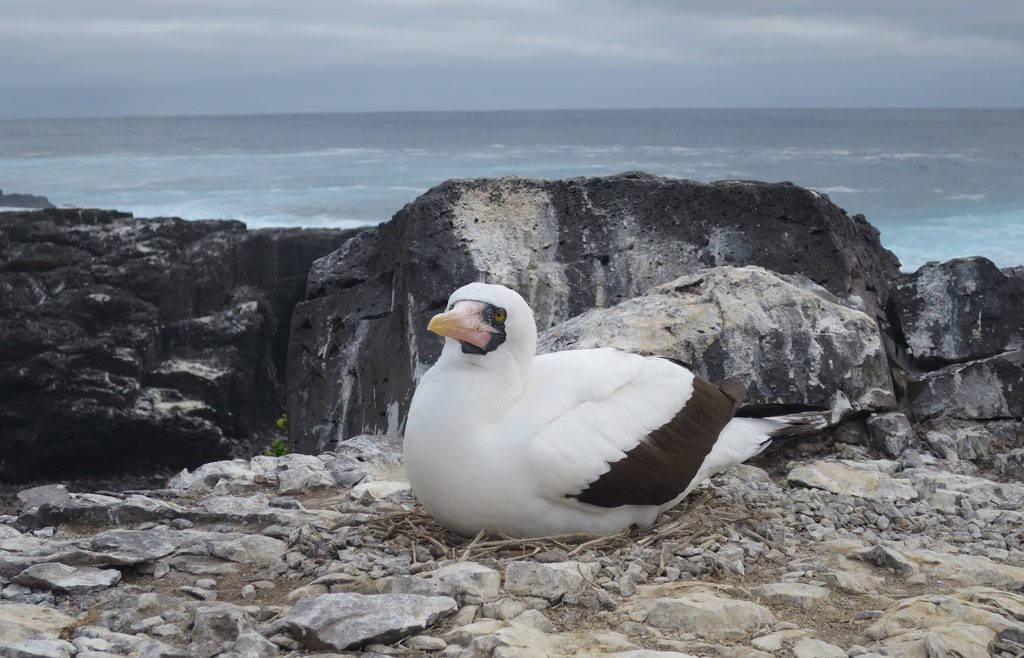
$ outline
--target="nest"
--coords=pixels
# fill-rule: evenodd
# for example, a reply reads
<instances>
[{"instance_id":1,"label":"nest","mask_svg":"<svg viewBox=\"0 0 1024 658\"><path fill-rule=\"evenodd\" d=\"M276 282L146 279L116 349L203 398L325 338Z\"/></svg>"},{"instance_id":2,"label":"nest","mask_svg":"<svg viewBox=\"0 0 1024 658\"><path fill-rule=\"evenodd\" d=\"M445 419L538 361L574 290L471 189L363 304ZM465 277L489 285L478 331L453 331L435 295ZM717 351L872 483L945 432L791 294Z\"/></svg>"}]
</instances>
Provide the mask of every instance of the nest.
<instances>
[{"instance_id":1,"label":"nest","mask_svg":"<svg viewBox=\"0 0 1024 658\"><path fill-rule=\"evenodd\" d=\"M661 516L654 526L644 529L631 528L612 535L578 533L529 538L515 538L500 534L488 534L483 530L471 539L459 536L440 526L418 505L411 509L384 513L369 521L366 528L383 543L401 542L403 538L411 543L415 561L417 545L433 547L433 558L441 556L454 560L476 560L487 558L502 560L527 558L551 551L561 551L568 560L587 551L608 555L626 550L630 552L651 548L664 554L676 552L714 535L720 535L728 528L774 548L780 548L777 543L757 533L753 526L767 518L767 514L712 500L713 494L709 489L701 496L677 506Z\"/></svg>"}]
</instances>

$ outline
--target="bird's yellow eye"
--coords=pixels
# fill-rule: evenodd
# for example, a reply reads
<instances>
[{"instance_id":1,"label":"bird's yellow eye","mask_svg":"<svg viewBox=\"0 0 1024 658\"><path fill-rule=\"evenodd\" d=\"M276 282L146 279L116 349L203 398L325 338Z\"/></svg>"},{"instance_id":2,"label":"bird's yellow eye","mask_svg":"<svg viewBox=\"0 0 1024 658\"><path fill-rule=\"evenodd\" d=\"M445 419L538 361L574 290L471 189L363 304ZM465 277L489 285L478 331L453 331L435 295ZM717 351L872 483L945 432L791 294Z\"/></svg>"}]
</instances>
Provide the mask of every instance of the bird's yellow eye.
<instances>
[{"instance_id":1,"label":"bird's yellow eye","mask_svg":"<svg viewBox=\"0 0 1024 658\"><path fill-rule=\"evenodd\" d=\"M500 308L495 311L494 317L497 322L504 322L507 317L507 312L503 309Z\"/></svg>"}]
</instances>

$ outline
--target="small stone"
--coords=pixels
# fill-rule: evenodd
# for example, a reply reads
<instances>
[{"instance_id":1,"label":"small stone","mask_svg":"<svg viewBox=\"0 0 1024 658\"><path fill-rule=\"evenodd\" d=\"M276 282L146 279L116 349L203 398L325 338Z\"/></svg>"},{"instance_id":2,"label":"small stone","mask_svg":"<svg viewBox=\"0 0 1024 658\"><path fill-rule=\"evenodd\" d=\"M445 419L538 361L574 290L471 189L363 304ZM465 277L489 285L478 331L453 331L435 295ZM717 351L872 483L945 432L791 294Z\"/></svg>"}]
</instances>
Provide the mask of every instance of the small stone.
<instances>
[{"instance_id":1,"label":"small stone","mask_svg":"<svg viewBox=\"0 0 1024 658\"><path fill-rule=\"evenodd\" d=\"M236 606L224 603L211 606L201 606L196 609L192 631L193 653L202 658L209 658L225 651L236 641L241 633L251 629L251 624L246 614Z\"/></svg>"},{"instance_id":2,"label":"small stone","mask_svg":"<svg viewBox=\"0 0 1024 658\"><path fill-rule=\"evenodd\" d=\"M580 594L589 582L593 581L600 569L598 563L584 563L572 561L558 563L540 564L529 562L513 562L507 566L505 576L505 587L510 593L537 596L552 602L560 600L567 594Z\"/></svg>"},{"instance_id":3,"label":"small stone","mask_svg":"<svg viewBox=\"0 0 1024 658\"><path fill-rule=\"evenodd\" d=\"M390 643L421 631L455 612L459 608L451 597L429 597L406 594L387 594L367 595L351 593L340 593L299 600L290 610L283 620L304 648L319 650L327 649L341 651L375 642Z\"/></svg>"},{"instance_id":4,"label":"small stone","mask_svg":"<svg viewBox=\"0 0 1024 658\"><path fill-rule=\"evenodd\" d=\"M752 588L752 593L766 601L799 608L806 611L829 598L830 590L824 587L799 583L775 583Z\"/></svg>"},{"instance_id":5,"label":"small stone","mask_svg":"<svg viewBox=\"0 0 1024 658\"><path fill-rule=\"evenodd\" d=\"M293 603L301 599L310 598L329 593L329 588L321 584L310 584L292 590L286 597L286 601Z\"/></svg>"},{"instance_id":6,"label":"small stone","mask_svg":"<svg viewBox=\"0 0 1024 658\"><path fill-rule=\"evenodd\" d=\"M201 589L212 590L216 589L217 585L217 580L210 578L201 578L196 581L195 585Z\"/></svg>"},{"instance_id":7,"label":"small stone","mask_svg":"<svg viewBox=\"0 0 1024 658\"><path fill-rule=\"evenodd\" d=\"M517 599L505 597L493 602L484 603L480 610L483 617L503 620L507 621L521 614L527 610L527 606L522 602Z\"/></svg>"},{"instance_id":8,"label":"small stone","mask_svg":"<svg viewBox=\"0 0 1024 658\"><path fill-rule=\"evenodd\" d=\"M501 575L493 569L474 562L457 562L440 568L429 574L431 581L435 584L439 594L451 596L465 603L480 603L494 599L498 597L501 583Z\"/></svg>"},{"instance_id":9,"label":"small stone","mask_svg":"<svg viewBox=\"0 0 1024 658\"><path fill-rule=\"evenodd\" d=\"M85 594L109 588L117 584L121 578L121 572L115 569L100 569L93 567L71 567L54 561L30 566L14 577L13 582L35 589L43 589L61 593L76 594Z\"/></svg>"},{"instance_id":10,"label":"small stone","mask_svg":"<svg viewBox=\"0 0 1024 658\"><path fill-rule=\"evenodd\" d=\"M525 625L546 633L553 633L557 630L554 624L539 610L526 610L511 621L515 624Z\"/></svg>"},{"instance_id":11,"label":"small stone","mask_svg":"<svg viewBox=\"0 0 1024 658\"><path fill-rule=\"evenodd\" d=\"M183 586L177 589L182 592L200 600L207 601L211 601L216 599L216 592L195 587L189 586Z\"/></svg>"},{"instance_id":12,"label":"small stone","mask_svg":"<svg viewBox=\"0 0 1024 658\"><path fill-rule=\"evenodd\" d=\"M782 650L786 642L805 637L807 633L806 631L797 629L783 629L756 638L751 641L751 645L757 649L769 652L777 652Z\"/></svg>"},{"instance_id":13,"label":"small stone","mask_svg":"<svg viewBox=\"0 0 1024 658\"><path fill-rule=\"evenodd\" d=\"M252 600L256 598L257 594L256 588L251 584L245 584L241 589L241 598L244 600Z\"/></svg>"},{"instance_id":14,"label":"small stone","mask_svg":"<svg viewBox=\"0 0 1024 658\"><path fill-rule=\"evenodd\" d=\"M819 640L811 638L804 638L796 642L792 649L794 658L848 658L847 652L835 645Z\"/></svg>"},{"instance_id":15,"label":"small stone","mask_svg":"<svg viewBox=\"0 0 1024 658\"><path fill-rule=\"evenodd\" d=\"M758 628L776 619L770 610L753 602L726 598L705 590L695 590L677 598L660 598L644 602L647 612L646 623L656 628L667 628L695 634L710 640L741 640Z\"/></svg>"},{"instance_id":16,"label":"small stone","mask_svg":"<svg viewBox=\"0 0 1024 658\"><path fill-rule=\"evenodd\" d=\"M68 658L77 652L76 647L67 641L55 639L25 639L0 648L0 655L4 658Z\"/></svg>"},{"instance_id":17,"label":"small stone","mask_svg":"<svg viewBox=\"0 0 1024 658\"><path fill-rule=\"evenodd\" d=\"M446 642L439 638L421 635L407 639L404 644L410 649L418 651L439 651L443 650L448 646Z\"/></svg>"},{"instance_id":18,"label":"small stone","mask_svg":"<svg viewBox=\"0 0 1024 658\"><path fill-rule=\"evenodd\" d=\"M245 658L274 658L278 653L276 645L254 631L250 630L246 630L238 634L237 638L227 653L244 657Z\"/></svg>"}]
</instances>

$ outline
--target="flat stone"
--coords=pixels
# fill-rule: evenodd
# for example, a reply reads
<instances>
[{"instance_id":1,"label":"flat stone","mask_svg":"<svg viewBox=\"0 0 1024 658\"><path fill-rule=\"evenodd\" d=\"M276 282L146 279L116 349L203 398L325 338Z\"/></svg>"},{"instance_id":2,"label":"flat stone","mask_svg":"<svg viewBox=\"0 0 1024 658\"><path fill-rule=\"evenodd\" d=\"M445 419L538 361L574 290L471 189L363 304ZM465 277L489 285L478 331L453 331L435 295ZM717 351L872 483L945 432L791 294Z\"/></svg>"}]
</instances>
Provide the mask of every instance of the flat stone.
<instances>
[{"instance_id":1,"label":"flat stone","mask_svg":"<svg viewBox=\"0 0 1024 658\"><path fill-rule=\"evenodd\" d=\"M69 658L77 652L76 646L64 640L48 639L28 639L0 647L0 655L4 658Z\"/></svg>"},{"instance_id":2,"label":"flat stone","mask_svg":"<svg viewBox=\"0 0 1024 658\"><path fill-rule=\"evenodd\" d=\"M959 500L966 498L976 508L990 507L1017 510L1024 508L1024 484L1014 482L1008 483L996 482L985 478L955 473L932 468L915 468L904 471L904 475L909 479L921 497L934 507L959 507Z\"/></svg>"},{"instance_id":3,"label":"flat stone","mask_svg":"<svg viewBox=\"0 0 1024 658\"><path fill-rule=\"evenodd\" d=\"M786 630L781 630L755 638L750 643L753 647L762 651L771 652L776 652L781 651L786 643L807 636L807 631L799 629L788 629Z\"/></svg>"},{"instance_id":4,"label":"flat stone","mask_svg":"<svg viewBox=\"0 0 1024 658\"><path fill-rule=\"evenodd\" d=\"M100 569L92 567L73 567L58 563L51 562L33 565L23 571L14 578L14 582L35 589L44 589L60 593L83 594L99 591L116 585L121 580L121 572L115 569Z\"/></svg>"},{"instance_id":5,"label":"flat stone","mask_svg":"<svg viewBox=\"0 0 1024 658\"><path fill-rule=\"evenodd\" d=\"M870 462L843 461L818 461L793 468L787 476L789 482L838 494L855 496L872 500L915 500L919 495L910 480L891 477Z\"/></svg>"},{"instance_id":6,"label":"flat stone","mask_svg":"<svg viewBox=\"0 0 1024 658\"><path fill-rule=\"evenodd\" d=\"M505 587L510 593L515 594L540 597L552 602L558 601L568 593L579 594L595 578L600 569L600 565L593 563L583 563L575 561L542 564L524 561L511 563L505 569Z\"/></svg>"},{"instance_id":7,"label":"flat stone","mask_svg":"<svg viewBox=\"0 0 1024 658\"><path fill-rule=\"evenodd\" d=\"M774 621L775 617L770 610L756 603L724 597L710 591L697 589L676 598L659 598L642 603L648 612L646 622L649 626L691 633L709 640L742 640L759 628Z\"/></svg>"},{"instance_id":8,"label":"flat stone","mask_svg":"<svg viewBox=\"0 0 1024 658\"><path fill-rule=\"evenodd\" d=\"M168 484L168 488L179 490L198 491L211 491L219 485L226 486L230 489L234 485L233 493L237 493L243 488L255 485L255 474L248 461L240 459L210 462L199 466L194 471L184 470L172 478Z\"/></svg>"},{"instance_id":9,"label":"flat stone","mask_svg":"<svg viewBox=\"0 0 1024 658\"><path fill-rule=\"evenodd\" d=\"M794 658L848 658L847 652L835 645L817 639L809 638L803 638L795 643L792 649Z\"/></svg>"},{"instance_id":10,"label":"flat stone","mask_svg":"<svg viewBox=\"0 0 1024 658\"><path fill-rule=\"evenodd\" d=\"M60 632L74 623L75 619L51 607L43 606L12 603L4 603L0 608L0 647L24 640L39 639L56 639Z\"/></svg>"},{"instance_id":11,"label":"flat stone","mask_svg":"<svg viewBox=\"0 0 1024 658\"><path fill-rule=\"evenodd\" d=\"M405 492L411 490L411 485L407 482L377 481L368 481L355 486L351 489L350 494L353 499L359 499L364 497L368 497L377 500L381 500L397 493Z\"/></svg>"},{"instance_id":12,"label":"flat stone","mask_svg":"<svg viewBox=\"0 0 1024 658\"><path fill-rule=\"evenodd\" d=\"M209 541L205 546L211 555L223 558L234 562L250 564L260 567L265 567L276 563L288 549L287 543L281 540L259 534L249 534Z\"/></svg>"},{"instance_id":13,"label":"flat stone","mask_svg":"<svg viewBox=\"0 0 1024 658\"><path fill-rule=\"evenodd\" d=\"M902 600L886 609L880 618L863 632L866 637L879 643L887 655L923 655L976 657L983 658L989 656L988 648L997 635L1009 629L1024 635L1024 601L1024 596L984 587L974 587L958 590L951 594L918 596Z\"/></svg>"},{"instance_id":14,"label":"flat stone","mask_svg":"<svg viewBox=\"0 0 1024 658\"><path fill-rule=\"evenodd\" d=\"M441 567L429 574L439 593L456 598L462 603L481 603L498 598L501 584L501 574L495 570L474 562L458 562Z\"/></svg>"},{"instance_id":15,"label":"flat stone","mask_svg":"<svg viewBox=\"0 0 1024 658\"><path fill-rule=\"evenodd\" d=\"M19 491L17 495L19 506L22 510L26 510L36 508L43 504L50 503L60 503L68 500L72 497L64 484L51 484L34 487Z\"/></svg>"},{"instance_id":16,"label":"flat stone","mask_svg":"<svg viewBox=\"0 0 1024 658\"><path fill-rule=\"evenodd\" d=\"M831 592L828 588L814 585L799 583L774 583L756 587L751 590L752 594L766 601L807 610L829 598Z\"/></svg>"},{"instance_id":17,"label":"flat stone","mask_svg":"<svg viewBox=\"0 0 1024 658\"><path fill-rule=\"evenodd\" d=\"M299 601L289 611L283 620L292 634L305 649L342 651L375 643L391 643L419 632L452 614L459 608L456 601L449 597L429 597L406 594L385 594L367 595L351 593L337 593Z\"/></svg>"}]
</instances>

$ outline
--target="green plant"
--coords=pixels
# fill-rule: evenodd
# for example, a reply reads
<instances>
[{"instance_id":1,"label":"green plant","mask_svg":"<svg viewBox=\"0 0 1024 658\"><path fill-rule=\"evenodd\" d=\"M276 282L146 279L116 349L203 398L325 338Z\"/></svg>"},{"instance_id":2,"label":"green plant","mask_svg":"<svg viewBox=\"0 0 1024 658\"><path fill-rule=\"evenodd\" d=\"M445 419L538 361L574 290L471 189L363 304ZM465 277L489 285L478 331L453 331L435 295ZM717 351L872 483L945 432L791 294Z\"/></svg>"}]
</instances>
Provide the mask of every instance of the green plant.
<instances>
[{"instance_id":1,"label":"green plant","mask_svg":"<svg viewBox=\"0 0 1024 658\"><path fill-rule=\"evenodd\" d=\"M277 439L272 442L270 447L263 452L264 456L269 456L278 457L289 454L290 450L285 439ZM288 431L288 418L286 412L278 418L275 424L280 431L287 435Z\"/></svg>"},{"instance_id":2,"label":"green plant","mask_svg":"<svg viewBox=\"0 0 1024 658\"><path fill-rule=\"evenodd\" d=\"M289 454L290 452L289 448L285 440L281 439L276 439L268 449L264 451L264 456L280 457Z\"/></svg>"}]
</instances>

